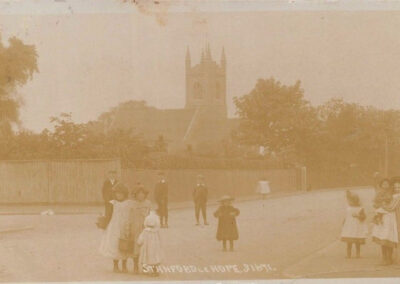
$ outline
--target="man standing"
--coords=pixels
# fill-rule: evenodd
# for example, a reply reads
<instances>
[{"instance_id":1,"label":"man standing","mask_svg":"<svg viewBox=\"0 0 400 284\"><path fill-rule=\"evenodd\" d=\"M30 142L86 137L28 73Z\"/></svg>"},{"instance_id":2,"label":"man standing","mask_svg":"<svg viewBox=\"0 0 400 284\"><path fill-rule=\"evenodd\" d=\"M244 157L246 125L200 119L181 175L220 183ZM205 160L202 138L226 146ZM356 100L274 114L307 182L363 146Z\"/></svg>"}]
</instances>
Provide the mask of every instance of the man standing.
<instances>
[{"instance_id":1,"label":"man standing","mask_svg":"<svg viewBox=\"0 0 400 284\"><path fill-rule=\"evenodd\" d=\"M113 210L113 206L110 202L113 198L113 188L117 183L116 174L118 173L114 170L112 170L108 172L108 177L105 181L102 188L102 193L105 206L105 210L106 224L108 225L109 221L110 222Z\"/></svg>"},{"instance_id":2,"label":"man standing","mask_svg":"<svg viewBox=\"0 0 400 284\"><path fill-rule=\"evenodd\" d=\"M168 228L168 185L165 179L164 173L160 172L159 175L159 182L156 184L154 194L155 200L157 204L158 208L158 214L160 218L160 223L162 228Z\"/></svg>"},{"instance_id":3,"label":"man standing","mask_svg":"<svg viewBox=\"0 0 400 284\"><path fill-rule=\"evenodd\" d=\"M195 206L196 225L197 225L201 224L199 223L200 211L201 211L203 217L204 225L208 225L206 214L206 209L208 194L208 190L204 182L204 178L202 175L198 175L197 180L197 184L194 189L193 192L193 198Z\"/></svg>"}]
</instances>

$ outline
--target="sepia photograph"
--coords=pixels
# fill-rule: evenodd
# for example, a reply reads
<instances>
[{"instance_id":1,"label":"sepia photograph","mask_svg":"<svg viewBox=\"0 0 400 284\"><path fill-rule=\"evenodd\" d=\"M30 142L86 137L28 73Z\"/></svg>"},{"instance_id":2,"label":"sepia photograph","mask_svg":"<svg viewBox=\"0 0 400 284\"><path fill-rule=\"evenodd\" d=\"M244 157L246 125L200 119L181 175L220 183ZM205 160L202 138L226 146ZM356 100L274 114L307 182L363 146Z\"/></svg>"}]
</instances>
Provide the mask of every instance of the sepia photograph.
<instances>
[{"instance_id":1,"label":"sepia photograph","mask_svg":"<svg viewBox=\"0 0 400 284\"><path fill-rule=\"evenodd\" d=\"M178 282L199 281L247 283L297 281L337 282L350 281L395 281L400 275L400 56L400 1L363 1L183 0L0 0L0 283L47 282Z\"/></svg>"}]
</instances>

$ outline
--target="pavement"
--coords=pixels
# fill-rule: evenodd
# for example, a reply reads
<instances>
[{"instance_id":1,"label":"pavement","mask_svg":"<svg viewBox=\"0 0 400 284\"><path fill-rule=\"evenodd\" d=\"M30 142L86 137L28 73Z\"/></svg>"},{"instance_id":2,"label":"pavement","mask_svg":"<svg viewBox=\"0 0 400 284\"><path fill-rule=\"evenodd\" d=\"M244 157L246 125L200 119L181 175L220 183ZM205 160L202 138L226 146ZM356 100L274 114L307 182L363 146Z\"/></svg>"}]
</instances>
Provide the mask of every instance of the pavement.
<instances>
[{"instance_id":1,"label":"pavement","mask_svg":"<svg viewBox=\"0 0 400 284\"><path fill-rule=\"evenodd\" d=\"M39 204L0 204L0 215L36 215L49 210L53 211L55 215L63 215L86 214L94 214L98 215L104 213L104 207L102 204L94 205L88 205L70 204L66 205L60 204L49 204L45 205ZM271 193L266 196L266 200L287 197L291 196L313 194L317 192L338 191L344 190L349 188L332 188L328 189L322 189L311 191L280 191ZM193 207L193 201L184 201L180 202L169 202L169 210L175 210ZM260 199L260 195L251 195L247 196L243 196L236 198L235 202L241 202L252 201ZM217 199L212 199L207 203L210 205L214 205L218 204ZM348 189L361 188L367 188L365 187L352 187Z\"/></svg>"},{"instance_id":2,"label":"pavement","mask_svg":"<svg viewBox=\"0 0 400 284\"><path fill-rule=\"evenodd\" d=\"M242 211L237 219L240 238L235 243L235 252L223 252L220 243L215 240L217 220L211 216L217 206L211 202L208 208L210 226L195 226L193 207L176 208L170 212L170 228L161 230L164 253L163 266L167 268L158 279L150 279L142 275L112 273L112 261L100 255L97 249L104 232L95 227L96 216L92 214L62 214L50 216L34 214L26 215L0 215L1 226L31 226L33 229L10 233L0 234L0 281L120 281L145 280L242 280L361 277L389 277L400 276L400 270L397 265L383 267L376 265L380 260L380 248L369 240L362 248L360 259L345 259L345 244L338 241L346 207L345 192L341 189L275 196L265 200L238 200L233 204ZM372 201L374 194L373 188L355 189L366 208L368 218L372 218ZM186 265L195 269L183 271Z\"/></svg>"}]
</instances>

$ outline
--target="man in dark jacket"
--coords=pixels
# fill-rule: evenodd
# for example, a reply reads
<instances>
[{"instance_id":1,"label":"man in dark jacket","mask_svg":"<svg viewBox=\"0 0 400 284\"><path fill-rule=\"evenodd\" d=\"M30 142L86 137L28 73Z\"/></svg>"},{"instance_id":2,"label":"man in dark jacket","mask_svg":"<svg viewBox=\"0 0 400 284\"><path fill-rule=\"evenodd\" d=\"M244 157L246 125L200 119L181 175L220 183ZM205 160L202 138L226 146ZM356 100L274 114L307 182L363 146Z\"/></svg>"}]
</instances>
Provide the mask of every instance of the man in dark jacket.
<instances>
[{"instance_id":1,"label":"man in dark jacket","mask_svg":"<svg viewBox=\"0 0 400 284\"><path fill-rule=\"evenodd\" d=\"M167 228L168 226L168 183L167 183L163 172L159 173L159 182L156 184L154 193L154 197L158 207L158 214L160 218L160 223L162 228Z\"/></svg>"},{"instance_id":2,"label":"man in dark jacket","mask_svg":"<svg viewBox=\"0 0 400 284\"><path fill-rule=\"evenodd\" d=\"M109 202L114 198L113 193L113 187L118 183L116 177L117 172L113 170L108 172L108 177L103 184L102 191L103 198L105 206L105 210L106 224L108 225L109 221L110 222L113 210L113 205Z\"/></svg>"},{"instance_id":3,"label":"man in dark jacket","mask_svg":"<svg viewBox=\"0 0 400 284\"><path fill-rule=\"evenodd\" d=\"M205 184L204 182L204 178L202 175L198 175L197 180L197 184L194 189L193 192L193 198L195 206L196 225L199 225L200 211L201 211L203 217L204 225L208 225L206 214L206 210L208 195L208 189Z\"/></svg>"}]
</instances>

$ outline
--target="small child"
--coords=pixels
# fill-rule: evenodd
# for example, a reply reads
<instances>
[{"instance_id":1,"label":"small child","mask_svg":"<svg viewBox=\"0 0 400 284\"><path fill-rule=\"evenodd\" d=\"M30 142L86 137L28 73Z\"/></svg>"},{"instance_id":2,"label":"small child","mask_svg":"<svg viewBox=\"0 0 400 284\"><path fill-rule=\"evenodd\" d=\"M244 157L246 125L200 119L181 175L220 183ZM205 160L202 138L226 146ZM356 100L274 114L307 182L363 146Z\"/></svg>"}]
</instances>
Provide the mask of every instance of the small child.
<instances>
[{"instance_id":1,"label":"small child","mask_svg":"<svg viewBox=\"0 0 400 284\"><path fill-rule=\"evenodd\" d=\"M347 258L351 258L351 253L353 244L355 244L356 250L356 257L359 258L360 256L360 245L365 244L365 240L367 236L367 225L365 221L366 217L364 210L360 205L360 201L358 195L354 194L349 191L346 191L346 195L348 204L346 215L343 225L341 236L341 240L347 243Z\"/></svg>"},{"instance_id":2,"label":"small child","mask_svg":"<svg viewBox=\"0 0 400 284\"><path fill-rule=\"evenodd\" d=\"M145 218L144 223L145 228L139 236L137 242L140 247L140 253L139 257L140 267L142 269L151 276L155 277L159 276L158 269L159 264L161 263L162 253L161 243L159 231L160 225L160 220L158 216L153 209L151 210L149 215Z\"/></svg>"},{"instance_id":3,"label":"small child","mask_svg":"<svg viewBox=\"0 0 400 284\"><path fill-rule=\"evenodd\" d=\"M380 183L380 190L377 194L374 201L375 215L373 220L374 224L372 232L372 240L376 243L381 246L382 256L382 261L381 265L391 265L393 262L393 250L397 247L398 241L398 236L396 214L393 210L393 205L396 203L393 199L393 187L389 180L385 179Z\"/></svg>"},{"instance_id":4,"label":"small child","mask_svg":"<svg viewBox=\"0 0 400 284\"><path fill-rule=\"evenodd\" d=\"M271 191L270 188L269 181L264 177L258 182L257 187L257 192L262 195L262 199L266 199L266 197L270 192Z\"/></svg>"},{"instance_id":5,"label":"small child","mask_svg":"<svg viewBox=\"0 0 400 284\"><path fill-rule=\"evenodd\" d=\"M219 201L221 204L217 210L214 214L215 217L218 218L218 224L217 233L216 237L218 241L222 241L223 245L223 251L227 251L226 244L228 240L230 244L230 251L233 251L234 248L233 243L234 240L238 240L238 230L236 222L236 218L240 213L240 211L232 206L231 202L235 199L227 195L222 197Z\"/></svg>"},{"instance_id":6,"label":"small child","mask_svg":"<svg viewBox=\"0 0 400 284\"><path fill-rule=\"evenodd\" d=\"M114 199L109 202L113 205L113 211L110 222L107 227L100 245L100 251L102 255L113 259L114 269L113 271L117 273L121 271L119 267L119 262L122 261L122 272L127 273L127 265L126 267L128 257L126 252L120 250L120 244L121 232L123 232L127 223L129 219L129 214L131 205L129 200L127 199L129 194L128 189L125 185L121 184L117 184L114 189Z\"/></svg>"}]
</instances>

